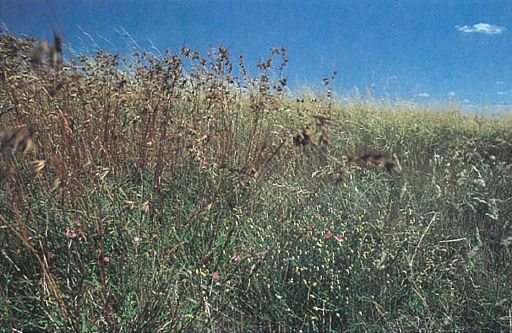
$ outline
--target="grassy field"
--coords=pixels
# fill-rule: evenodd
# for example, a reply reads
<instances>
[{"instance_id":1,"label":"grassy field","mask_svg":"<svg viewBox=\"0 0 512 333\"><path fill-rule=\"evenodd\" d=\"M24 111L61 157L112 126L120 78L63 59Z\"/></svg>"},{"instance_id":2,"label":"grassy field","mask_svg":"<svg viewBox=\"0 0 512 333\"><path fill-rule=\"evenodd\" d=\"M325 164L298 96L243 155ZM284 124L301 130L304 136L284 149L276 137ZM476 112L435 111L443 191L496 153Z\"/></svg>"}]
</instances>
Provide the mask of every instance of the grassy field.
<instances>
[{"instance_id":1,"label":"grassy field","mask_svg":"<svg viewBox=\"0 0 512 333\"><path fill-rule=\"evenodd\" d=\"M328 76L323 90L314 95L290 95L285 87L286 50L276 49L255 68L246 68L243 58L233 57L222 46L204 55L185 48L178 54L169 52L159 57L141 53L126 59L102 51L62 64L58 39L54 46L2 35L0 39L0 328L4 331L224 332L398 332L419 331L512 332L512 118L464 115L456 104L427 109L399 103L389 104L366 99L342 103L332 96Z\"/></svg>"}]
</instances>

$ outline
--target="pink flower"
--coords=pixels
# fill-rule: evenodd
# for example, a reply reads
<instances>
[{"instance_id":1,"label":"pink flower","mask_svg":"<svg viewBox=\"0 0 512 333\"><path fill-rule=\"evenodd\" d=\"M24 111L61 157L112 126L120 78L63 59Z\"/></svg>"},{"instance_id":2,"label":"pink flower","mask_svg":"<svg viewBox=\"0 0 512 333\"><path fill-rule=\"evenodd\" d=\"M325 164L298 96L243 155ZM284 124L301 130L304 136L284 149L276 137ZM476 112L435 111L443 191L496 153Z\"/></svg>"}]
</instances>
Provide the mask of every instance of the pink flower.
<instances>
[{"instance_id":1,"label":"pink flower","mask_svg":"<svg viewBox=\"0 0 512 333\"><path fill-rule=\"evenodd\" d=\"M48 251L47 254L47 259L50 260L54 258L55 257L55 253L51 252L53 251Z\"/></svg>"},{"instance_id":2,"label":"pink flower","mask_svg":"<svg viewBox=\"0 0 512 333\"><path fill-rule=\"evenodd\" d=\"M134 235L133 240L135 243L138 243L142 240L141 239L139 236L135 236Z\"/></svg>"},{"instance_id":3,"label":"pink flower","mask_svg":"<svg viewBox=\"0 0 512 333\"><path fill-rule=\"evenodd\" d=\"M343 234L337 234L335 237L335 239L339 242L343 241L345 239Z\"/></svg>"},{"instance_id":4,"label":"pink flower","mask_svg":"<svg viewBox=\"0 0 512 333\"><path fill-rule=\"evenodd\" d=\"M238 263L239 262L241 261L241 257L240 255L236 255L232 257L232 260Z\"/></svg>"},{"instance_id":5,"label":"pink flower","mask_svg":"<svg viewBox=\"0 0 512 333\"><path fill-rule=\"evenodd\" d=\"M212 273L211 276L213 281L215 281L219 279L220 275L217 271L216 271Z\"/></svg>"},{"instance_id":6,"label":"pink flower","mask_svg":"<svg viewBox=\"0 0 512 333\"><path fill-rule=\"evenodd\" d=\"M324 234L324 238L327 239L329 239L333 237L333 236L332 232L328 231Z\"/></svg>"},{"instance_id":7,"label":"pink flower","mask_svg":"<svg viewBox=\"0 0 512 333\"><path fill-rule=\"evenodd\" d=\"M68 238L76 238L77 236L77 234L75 230L71 229L67 229L65 233L65 236Z\"/></svg>"},{"instance_id":8,"label":"pink flower","mask_svg":"<svg viewBox=\"0 0 512 333\"><path fill-rule=\"evenodd\" d=\"M110 262L110 257L106 256L103 257L103 262L108 263Z\"/></svg>"}]
</instances>

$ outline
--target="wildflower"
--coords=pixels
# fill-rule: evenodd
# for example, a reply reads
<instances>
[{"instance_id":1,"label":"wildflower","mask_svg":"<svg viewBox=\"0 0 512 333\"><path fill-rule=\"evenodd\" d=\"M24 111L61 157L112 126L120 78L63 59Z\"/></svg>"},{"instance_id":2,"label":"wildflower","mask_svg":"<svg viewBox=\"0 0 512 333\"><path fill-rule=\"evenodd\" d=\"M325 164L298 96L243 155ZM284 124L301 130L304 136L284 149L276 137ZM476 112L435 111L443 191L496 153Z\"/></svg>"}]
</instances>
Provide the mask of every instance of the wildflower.
<instances>
[{"instance_id":1,"label":"wildflower","mask_svg":"<svg viewBox=\"0 0 512 333\"><path fill-rule=\"evenodd\" d=\"M110 257L106 256L103 257L103 262L108 263L110 262Z\"/></svg>"},{"instance_id":2,"label":"wildflower","mask_svg":"<svg viewBox=\"0 0 512 333\"><path fill-rule=\"evenodd\" d=\"M50 260L54 258L55 257L55 253L51 252L53 251L48 251L47 254L47 259Z\"/></svg>"},{"instance_id":3,"label":"wildflower","mask_svg":"<svg viewBox=\"0 0 512 333\"><path fill-rule=\"evenodd\" d=\"M134 236L133 239L133 240L135 243L139 243L142 239L138 236Z\"/></svg>"},{"instance_id":4,"label":"wildflower","mask_svg":"<svg viewBox=\"0 0 512 333\"><path fill-rule=\"evenodd\" d=\"M232 260L238 263L239 262L241 261L241 257L240 255L236 255L232 257Z\"/></svg>"},{"instance_id":5,"label":"wildflower","mask_svg":"<svg viewBox=\"0 0 512 333\"><path fill-rule=\"evenodd\" d=\"M333 236L332 232L328 231L324 234L324 238L327 239L329 239L333 237Z\"/></svg>"},{"instance_id":6,"label":"wildflower","mask_svg":"<svg viewBox=\"0 0 512 333\"><path fill-rule=\"evenodd\" d=\"M67 229L65 233L65 236L68 238L76 238L77 236L77 234L75 230L71 229Z\"/></svg>"},{"instance_id":7,"label":"wildflower","mask_svg":"<svg viewBox=\"0 0 512 333\"><path fill-rule=\"evenodd\" d=\"M335 239L339 242L343 241L345 239L343 234L337 234L335 237Z\"/></svg>"},{"instance_id":8,"label":"wildflower","mask_svg":"<svg viewBox=\"0 0 512 333\"><path fill-rule=\"evenodd\" d=\"M216 271L212 273L211 276L213 281L214 281L218 280L220 276L218 272Z\"/></svg>"}]
</instances>

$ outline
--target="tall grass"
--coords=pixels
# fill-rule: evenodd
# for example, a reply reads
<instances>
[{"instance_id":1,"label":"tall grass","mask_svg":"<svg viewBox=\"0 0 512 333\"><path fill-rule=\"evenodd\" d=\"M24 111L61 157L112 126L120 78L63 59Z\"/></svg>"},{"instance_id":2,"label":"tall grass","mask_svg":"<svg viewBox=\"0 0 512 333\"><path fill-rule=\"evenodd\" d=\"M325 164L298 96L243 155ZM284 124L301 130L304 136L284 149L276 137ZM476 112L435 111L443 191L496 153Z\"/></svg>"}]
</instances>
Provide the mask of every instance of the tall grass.
<instances>
[{"instance_id":1,"label":"tall grass","mask_svg":"<svg viewBox=\"0 0 512 333\"><path fill-rule=\"evenodd\" d=\"M251 77L242 56L235 61L222 45L205 56L187 48L158 57L140 52L128 59L103 51L65 63L60 60L58 47L4 35L0 39L0 124L1 138L0 237L0 326L10 330L39 331L317 331L512 331L512 288L512 248L512 120L463 115L454 105L434 110L360 100L344 104L335 100L328 87L314 99L286 94L286 50L274 48Z\"/></svg>"}]
</instances>

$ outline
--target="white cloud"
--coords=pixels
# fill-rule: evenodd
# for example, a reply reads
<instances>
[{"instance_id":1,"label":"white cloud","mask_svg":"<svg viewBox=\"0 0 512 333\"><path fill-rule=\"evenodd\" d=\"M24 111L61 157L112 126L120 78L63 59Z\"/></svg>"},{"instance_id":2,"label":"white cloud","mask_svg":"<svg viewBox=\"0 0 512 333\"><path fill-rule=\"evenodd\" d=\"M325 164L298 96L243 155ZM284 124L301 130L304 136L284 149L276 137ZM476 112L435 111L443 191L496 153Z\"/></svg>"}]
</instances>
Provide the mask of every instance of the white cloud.
<instances>
[{"instance_id":1,"label":"white cloud","mask_svg":"<svg viewBox=\"0 0 512 333\"><path fill-rule=\"evenodd\" d=\"M500 34L506 29L503 27L486 23L478 23L471 26L466 25L460 26L455 26L456 29L461 32L466 33L473 33L494 34Z\"/></svg>"},{"instance_id":2,"label":"white cloud","mask_svg":"<svg viewBox=\"0 0 512 333\"><path fill-rule=\"evenodd\" d=\"M499 91L498 90L497 95L507 95L508 93L504 91Z\"/></svg>"},{"instance_id":3,"label":"white cloud","mask_svg":"<svg viewBox=\"0 0 512 333\"><path fill-rule=\"evenodd\" d=\"M453 91L452 91L447 94L447 95L451 97L455 96L457 94Z\"/></svg>"},{"instance_id":4,"label":"white cloud","mask_svg":"<svg viewBox=\"0 0 512 333\"><path fill-rule=\"evenodd\" d=\"M503 85L506 83L503 81L496 81L496 84L499 85Z\"/></svg>"},{"instance_id":5,"label":"white cloud","mask_svg":"<svg viewBox=\"0 0 512 333\"><path fill-rule=\"evenodd\" d=\"M422 92L418 94L418 97L430 97L430 95L429 94L425 92Z\"/></svg>"},{"instance_id":6,"label":"white cloud","mask_svg":"<svg viewBox=\"0 0 512 333\"><path fill-rule=\"evenodd\" d=\"M464 99L462 102L466 104L469 104L471 102L467 99Z\"/></svg>"}]
</instances>

